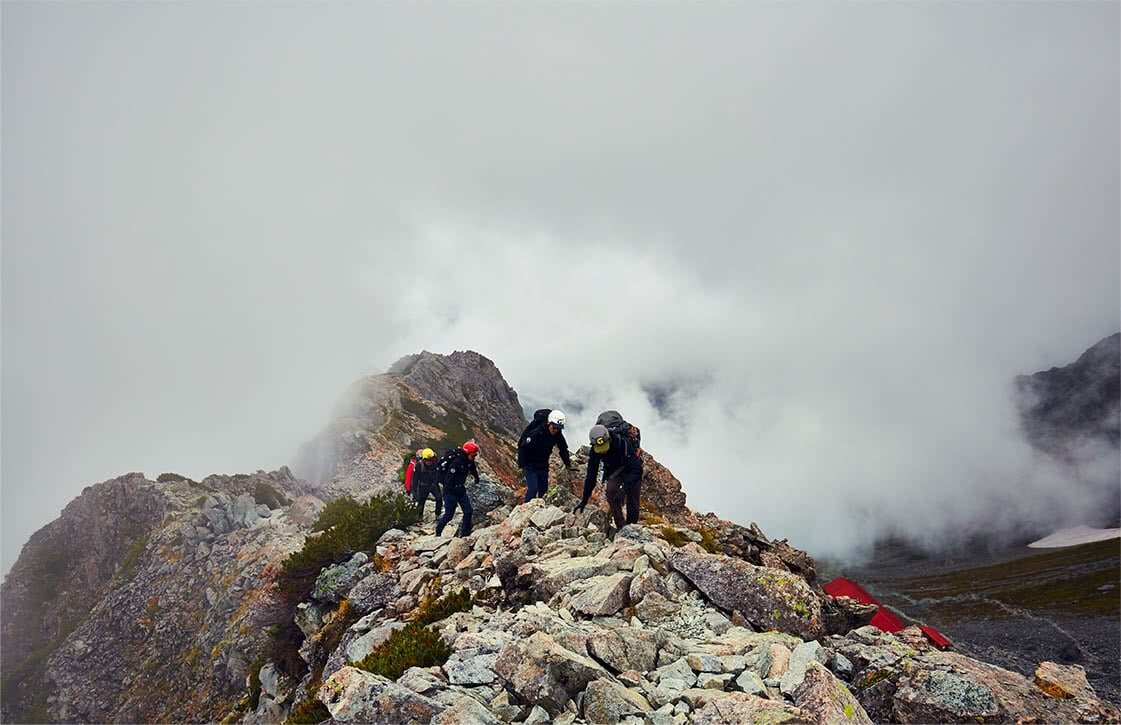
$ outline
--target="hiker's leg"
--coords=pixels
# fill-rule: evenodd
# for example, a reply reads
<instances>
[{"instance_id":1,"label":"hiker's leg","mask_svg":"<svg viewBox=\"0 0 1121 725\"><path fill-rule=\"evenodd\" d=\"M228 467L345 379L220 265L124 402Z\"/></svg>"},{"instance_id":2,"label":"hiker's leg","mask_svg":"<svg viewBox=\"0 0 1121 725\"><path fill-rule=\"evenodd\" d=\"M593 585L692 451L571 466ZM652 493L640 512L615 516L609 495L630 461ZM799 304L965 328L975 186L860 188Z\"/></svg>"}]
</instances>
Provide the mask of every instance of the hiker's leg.
<instances>
[{"instance_id":1,"label":"hiker's leg","mask_svg":"<svg viewBox=\"0 0 1121 725\"><path fill-rule=\"evenodd\" d=\"M549 483L548 478L549 469L547 465L539 470L539 477L537 495L538 498L544 498L548 490Z\"/></svg>"},{"instance_id":2,"label":"hiker's leg","mask_svg":"<svg viewBox=\"0 0 1121 725\"><path fill-rule=\"evenodd\" d=\"M528 502L537 496L537 492L539 483L539 469L527 465L524 469L524 473L527 486L524 502Z\"/></svg>"},{"instance_id":3,"label":"hiker's leg","mask_svg":"<svg viewBox=\"0 0 1121 725\"><path fill-rule=\"evenodd\" d=\"M442 515L443 507L443 493L439 484L433 484L433 496L435 503L436 510L435 511L437 519Z\"/></svg>"},{"instance_id":4,"label":"hiker's leg","mask_svg":"<svg viewBox=\"0 0 1121 725\"><path fill-rule=\"evenodd\" d=\"M454 495L449 492L445 491L444 498L444 514L437 520L436 535L440 537L444 528L454 515L456 503L456 499Z\"/></svg>"},{"instance_id":5,"label":"hiker's leg","mask_svg":"<svg viewBox=\"0 0 1121 725\"><path fill-rule=\"evenodd\" d=\"M641 479L626 487L626 522L630 524L639 522L640 495Z\"/></svg>"},{"instance_id":6,"label":"hiker's leg","mask_svg":"<svg viewBox=\"0 0 1121 725\"><path fill-rule=\"evenodd\" d=\"M463 512L463 517L461 522L459 535L465 537L470 535L472 526L472 522L473 508L469 496L465 490L459 498L459 503Z\"/></svg>"},{"instance_id":7,"label":"hiker's leg","mask_svg":"<svg viewBox=\"0 0 1121 725\"><path fill-rule=\"evenodd\" d=\"M623 468L611 473L607 479L605 492L608 503L617 529L621 529L625 524L622 509L622 503L624 495L622 490Z\"/></svg>"}]
</instances>

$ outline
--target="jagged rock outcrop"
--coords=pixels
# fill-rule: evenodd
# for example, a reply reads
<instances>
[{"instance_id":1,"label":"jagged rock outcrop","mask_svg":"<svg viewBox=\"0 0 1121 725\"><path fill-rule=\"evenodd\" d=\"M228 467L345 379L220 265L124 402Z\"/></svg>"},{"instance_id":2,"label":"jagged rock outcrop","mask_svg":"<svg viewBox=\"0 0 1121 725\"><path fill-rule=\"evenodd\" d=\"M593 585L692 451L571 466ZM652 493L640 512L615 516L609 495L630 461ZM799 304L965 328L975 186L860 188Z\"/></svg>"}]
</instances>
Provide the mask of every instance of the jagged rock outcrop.
<instances>
[{"instance_id":1,"label":"jagged rock outcrop","mask_svg":"<svg viewBox=\"0 0 1121 725\"><path fill-rule=\"evenodd\" d=\"M515 444L525 422L517 395L509 386L493 362L476 352L465 351L442 355L424 352L397 360L387 373L367 377L353 384L326 429L300 449L295 466L296 472L313 486L309 491L327 499L343 495L362 496L396 489L396 475L409 454L419 447L431 447L439 453L473 438L483 448L479 460L480 473L510 488L518 486Z\"/></svg>"},{"instance_id":2,"label":"jagged rock outcrop","mask_svg":"<svg viewBox=\"0 0 1121 725\"><path fill-rule=\"evenodd\" d=\"M181 477L163 477L162 484L135 473L89 487L58 518L32 536L4 583L2 616L4 697L4 721L55 719L80 722L196 720L216 717L240 698L249 666L268 642L264 630L272 617L275 566L304 540L302 531L277 504L291 498L295 481L286 468L276 472L234 476L211 476L198 484Z\"/></svg>"}]
</instances>

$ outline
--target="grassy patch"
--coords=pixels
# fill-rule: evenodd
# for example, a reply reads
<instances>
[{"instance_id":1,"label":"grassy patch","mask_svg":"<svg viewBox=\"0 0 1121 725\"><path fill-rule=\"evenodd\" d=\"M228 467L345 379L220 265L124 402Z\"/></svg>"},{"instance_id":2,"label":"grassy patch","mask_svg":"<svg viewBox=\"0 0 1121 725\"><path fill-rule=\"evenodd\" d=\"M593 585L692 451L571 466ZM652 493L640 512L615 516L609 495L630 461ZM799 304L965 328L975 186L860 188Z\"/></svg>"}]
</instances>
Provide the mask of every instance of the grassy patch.
<instances>
[{"instance_id":1,"label":"grassy patch","mask_svg":"<svg viewBox=\"0 0 1121 725\"><path fill-rule=\"evenodd\" d=\"M661 535L664 540L675 548L680 548L690 541L683 533L671 525L662 525L660 531Z\"/></svg>"},{"instance_id":2,"label":"grassy patch","mask_svg":"<svg viewBox=\"0 0 1121 725\"><path fill-rule=\"evenodd\" d=\"M411 622L403 628L395 630L385 642L360 661L351 664L356 667L395 681L410 667L430 667L444 664L451 655L451 650L440 635L418 622Z\"/></svg>"},{"instance_id":3,"label":"grassy patch","mask_svg":"<svg viewBox=\"0 0 1121 725\"><path fill-rule=\"evenodd\" d=\"M1117 617L1121 616L1121 599L1116 588L1101 590L1103 586L1121 580L1121 554L1115 539L1036 554L994 565L960 570L944 574L900 581L892 587L913 598L954 599L952 606L942 613L948 620L963 617L1011 618L1017 616L1000 604L1016 609Z\"/></svg>"},{"instance_id":4,"label":"grassy patch","mask_svg":"<svg viewBox=\"0 0 1121 725\"><path fill-rule=\"evenodd\" d=\"M146 548L148 541L148 534L144 533L132 544L125 554L117 569L117 576L124 580L130 579L135 574L139 560Z\"/></svg>"}]
</instances>

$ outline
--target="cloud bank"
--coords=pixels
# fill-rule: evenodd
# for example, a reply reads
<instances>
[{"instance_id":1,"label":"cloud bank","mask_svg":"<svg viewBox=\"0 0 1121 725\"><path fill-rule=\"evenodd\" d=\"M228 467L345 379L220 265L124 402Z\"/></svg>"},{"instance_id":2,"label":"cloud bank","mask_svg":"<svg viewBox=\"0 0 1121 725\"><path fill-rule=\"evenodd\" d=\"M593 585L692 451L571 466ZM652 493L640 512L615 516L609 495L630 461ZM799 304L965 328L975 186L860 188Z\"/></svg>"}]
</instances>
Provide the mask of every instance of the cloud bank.
<instances>
[{"instance_id":1,"label":"cloud bank","mask_svg":"<svg viewBox=\"0 0 1121 725\"><path fill-rule=\"evenodd\" d=\"M1091 477L1098 492L1119 480L1107 457L1072 473L1038 459L1020 438L1010 391L1013 376L1065 363L1121 325L1119 7L1113 4L785 6L503 6L9 5L3 7L3 560L7 570L23 541L87 484L132 470L202 474L278 467L318 430L348 383L417 350L475 349L492 358L527 403L571 401L574 436L603 408L616 407L643 427L645 445L683 481L692 506L747 522L819 554L851 553L879 533L902 531L932 542L959 528L1000 527L1043 516L1077 523L1095 499L1069 495L1072 476Z\"/></svg>"}]
</instances>

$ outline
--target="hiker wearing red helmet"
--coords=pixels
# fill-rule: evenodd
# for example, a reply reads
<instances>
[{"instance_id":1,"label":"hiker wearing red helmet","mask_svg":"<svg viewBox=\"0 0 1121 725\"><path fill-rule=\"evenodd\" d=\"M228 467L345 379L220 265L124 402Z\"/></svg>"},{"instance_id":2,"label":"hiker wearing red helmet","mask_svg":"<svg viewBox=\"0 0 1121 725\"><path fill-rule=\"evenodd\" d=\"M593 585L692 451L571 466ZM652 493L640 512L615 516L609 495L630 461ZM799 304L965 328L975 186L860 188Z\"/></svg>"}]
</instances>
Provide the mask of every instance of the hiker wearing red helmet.
<instances>
[{"instance_id":1,"label":"hiker wearing red helmet","mask_svg":"<svg viewBox=\"0 0 1121 725\"><path fill-rule=\"evenodd\" d=\"M471 532L473 508L466 490L466 480L468 475L472 475L477 486L479 479L479 474L475 460L479 450L478 445L473 441L467 441L462 447L449 451L439 462L439 482L443 487L444 496L443 515L437 520L436 535L440 537L444 528L454 515L456 505L463 509L463 517L457 536L468 536Z\"/></svg>"}]
</instances>

